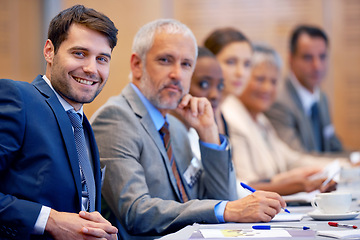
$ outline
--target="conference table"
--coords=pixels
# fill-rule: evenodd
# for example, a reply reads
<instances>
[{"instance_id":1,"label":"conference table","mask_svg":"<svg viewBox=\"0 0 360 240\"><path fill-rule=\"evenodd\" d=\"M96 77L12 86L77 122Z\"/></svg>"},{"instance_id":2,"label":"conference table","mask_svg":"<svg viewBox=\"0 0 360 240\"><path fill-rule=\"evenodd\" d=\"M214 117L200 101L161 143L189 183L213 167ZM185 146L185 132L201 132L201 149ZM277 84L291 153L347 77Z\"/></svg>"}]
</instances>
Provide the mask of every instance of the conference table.
<instances>
[{"instance_id":1,"label":"conference table","mask_svg":"<svg viewBox=\"0 0 360 240\"><path fill-rule=\"evenodd\" d=\"M329 237L317 235L323 231L349 231L349 228L339 227L333 227L328 224L329 221L336 222L340 224L355 225L360 228L360 215L357 215L354 219L346 220L331 220L327 219L319 220L315 220L307 214L315 210L310 206L290 206L286 208L290 211L292 215L301 215L303 216L301 220L293 221L272 221L268 223L236 223L214 224L195 224L187 226L175 233L160 238L161 240L165 240L169 239L173 240L184 239L196 240L205 239L259 239L302 239L306 240L315 239L335 239ZM263 225L278 226L280 225L288 227L309 227L310 229L306 230L291 228L271 228L271 230L259 230L255 231L251 228L255 225ZM250 233L248 236L228 237L215 236L224 230L232 232L236 232L240 231L245 234ZM360 209L359 201L353 201L350 211L356 214ZM268 236L253 235L253 232L266 231ZM281 237L280 232L284 233L285 230L289 236ZM360 239L359 237L350 239Z\"/></svg>"}]
</instances>

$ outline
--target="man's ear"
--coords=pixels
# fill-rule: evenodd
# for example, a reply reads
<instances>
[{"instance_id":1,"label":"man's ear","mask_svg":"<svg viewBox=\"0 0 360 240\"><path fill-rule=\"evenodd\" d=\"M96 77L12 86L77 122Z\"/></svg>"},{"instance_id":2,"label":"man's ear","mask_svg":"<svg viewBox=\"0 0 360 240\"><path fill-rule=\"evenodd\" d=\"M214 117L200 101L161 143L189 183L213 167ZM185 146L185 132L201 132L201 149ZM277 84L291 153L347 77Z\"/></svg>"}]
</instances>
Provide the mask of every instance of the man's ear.
<instances>
[{"instance_id":1,"label":"man's ear","mask_svg":"<svg viewBox=\"0 0 360 240\"><path fill-rule=\"evenodd\" d=\"M143 63L140 57L135 53L134 52L131 56L130 64L132 73L134 80L138 80L141 79L143 72Z\"/></svg>"},{"instance_id":2,"label":"man's ear","mask_svg":"<svg viewBox=\"0 0 360 240\"><path fill-rule=\"evenodd\" d=\"M44 57L45 59L48 64L52 64L53 62L54 57L55 53L54 46L51 40L48 39L45 44L43 51Z\"/></svg>"}]
</instances>

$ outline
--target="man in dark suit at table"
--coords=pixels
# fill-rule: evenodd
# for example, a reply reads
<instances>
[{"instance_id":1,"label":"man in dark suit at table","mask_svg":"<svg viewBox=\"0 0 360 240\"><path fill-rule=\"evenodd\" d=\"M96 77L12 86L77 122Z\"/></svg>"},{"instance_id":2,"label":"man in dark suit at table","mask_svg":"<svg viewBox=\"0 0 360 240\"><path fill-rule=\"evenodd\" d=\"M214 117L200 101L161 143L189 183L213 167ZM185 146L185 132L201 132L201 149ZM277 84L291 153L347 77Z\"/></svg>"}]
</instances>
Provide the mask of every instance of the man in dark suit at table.
<instances>
[{"instance_id":1,"label":"man in dark suit at table","mask_svg":"<svg viewBox=\"0 0 360 240\"><path fill-rule=\"evenodd\" d=\"M302 151L323 153L326 152L339 152L343 151L342 145L336 134L331 120L328 102L327 98L324 92L320 90L320 85L326 75L327 67L329 42L325 32L318 27L305 25L302 25L293 30L290 42L290 73L279 93L277 100L266 114L270 120L280 137L294 149Z\"/></svg>"},{"instance_id":2,"label":"man in dark suit at table","mask_svg":"<svg viewBox=\"0 0 360 240\"><path fill-rule=\"evenodd\" d=\"M188 94L192 75L196 63L197 47L195 38L190 29L178 21L160 19L145 25L138 31L133 43L133 51L130 62L132 74L132 83L125 87L121 94L112 98L93 115L92 124L99 147L101 165L108 167L104 183L103 195L111 212L109 217L118 228L123 239L138 239L142 236L153 239L155 235L163 235L194 223L247 222L270 221L285 203L277 193L259 191L237 201L236 183L230 155L229 145L225 137L219 135L210 102L205 98L196 98ZM167 114L170 109L174 109L192 127L199 133L202 167L193 158L185 126L173 116Z\"/></svg>"},{"instance_id":3,"label":"man in dark suit at table","mask_svg":"<svg viewBox=\"0 0 360 240\"><path fill-rule=\"evenodd\" d=\"M22 82L5 79L0 79L0 239L82 239L86 237L98 237L115 240L117 230L96 211L100 211L101 203L101 176L99 158L96 142L90 125L83 113L82 104L91 102L99 93L105 84L109 74L111 54L117 42L117 29L109 18L95 10L76 5L59 13L50 23L48 35L43 51L46 62L46 74L37 76L32 83Z\"/></svg>"}]
</instances>

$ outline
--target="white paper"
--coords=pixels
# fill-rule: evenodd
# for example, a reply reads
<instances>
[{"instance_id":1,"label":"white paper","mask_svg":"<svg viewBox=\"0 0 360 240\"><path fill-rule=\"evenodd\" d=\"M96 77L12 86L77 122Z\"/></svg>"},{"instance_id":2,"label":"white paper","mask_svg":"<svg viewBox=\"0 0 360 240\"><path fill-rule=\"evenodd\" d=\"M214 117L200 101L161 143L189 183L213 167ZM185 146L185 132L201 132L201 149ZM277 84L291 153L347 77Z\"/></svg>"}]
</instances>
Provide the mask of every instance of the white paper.
<instances>
[{"instance_id":1,"label":"white paper","mask_svg":"<svg viewBox=\"0 0 360 240\"><path fill-rule=\"evenodd\" d=\"M195 227L189 225L185 227L174 233L169 234L164 236L160 238L157 239L159 240L178 240L189 239L193 233L195 229Z\"/></svg>"},{"instance_id":2,"label":"white paper","mask_svg":"<svg viewBox=\"0 0 360 240\"><path fill-rule=\"evenodd\" d=\"M200 231L204 238L209 238L207 239L216 238L242 239L261 238L277 238L275 239L282 237L291 237L291 235L285 230L256 230L224 229L200 229Z\"/></svg>"},{"instance_id":3,"label":"white paper","mask_svg":"<svg viewBox=\"0 0 360 240\"><path fill-rule=\"evenodd\" d=\"M333 161L325 166L322 171L313 175L309 177L310 180L314 180L325 177L330 178L336 182L340 181L339 180L341 167L340 161L336 159L336 160Z\"/></svg>"},{"instance_id":4,"label":"white paper","mask_svg":"<svg viewBox=\"0 0 360 240\"><path fill-rule=\"evenodd\" d=\"M353 229L349 230L336 230L322 231L318 231L317 234L318 235L330 237L344 239L351 239L349 238L355 239L359 239L360 237L360 229Z\"/></svg>"},{"instance_id":5,"label":"white paper","mask_svg":"<svg viewBox=\"0 0 360 240\"><path fill-rule=\"evenodd\" d=\"M299 213L280 213L276 215L275 216L271 221L272 222L282 222L297 221L301 221L305 214Z\"/></svg>"}]
</instances>

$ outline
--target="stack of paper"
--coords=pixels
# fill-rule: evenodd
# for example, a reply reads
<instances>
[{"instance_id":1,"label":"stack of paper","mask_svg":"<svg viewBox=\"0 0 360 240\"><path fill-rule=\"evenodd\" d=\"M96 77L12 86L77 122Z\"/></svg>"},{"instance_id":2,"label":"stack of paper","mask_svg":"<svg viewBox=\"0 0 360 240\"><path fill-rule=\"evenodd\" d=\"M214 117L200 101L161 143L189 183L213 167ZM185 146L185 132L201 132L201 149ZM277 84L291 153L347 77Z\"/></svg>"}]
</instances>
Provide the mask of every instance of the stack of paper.
<instances>
[{"instance_id":1,"label":"stack of paper","mask_svg":"<svg viewBox=\"0 0 360 240\"><path fill-rule=\"evenodd\" d=\"M235 238L256 238L260 239L269 238L292 237L291 236L286 230L243 230L237 229L239 230L233 229L200 229L200 231L204 238L209 238L209 239L213 238L217 239L230 238L228 239Z\"/></svg>"},{"instance_id":2,"label":"stack of paper","mask_svg":"<svg viewBox=\"0 0 360 240\"><path fill-rule=\"evenodd\" d=\"M352 229L350 230L335 230L323 231L319 231L318 230L317 235L323 236L336 238L341 239L360 239L360 229Z\"/></svg>"},{"instance_id":3,"label":"stack of paper","mask_svg":"<svg viewBox=\"0 0 360 240\"><path fill-rule=\"evenodd\" d=\"M305 214L299 213L280 213L276 215L275 216L271 221L272 222L282 222L297 221L301 221Z\"/></svg>"}]
</instances>

